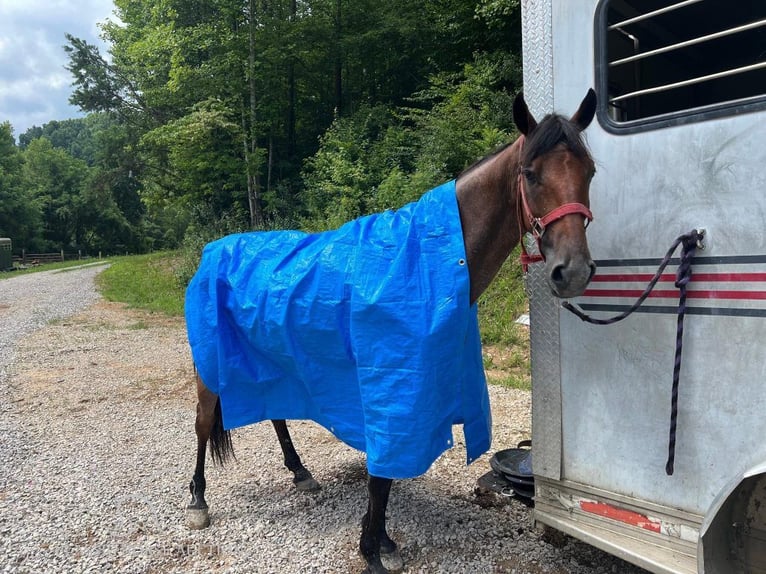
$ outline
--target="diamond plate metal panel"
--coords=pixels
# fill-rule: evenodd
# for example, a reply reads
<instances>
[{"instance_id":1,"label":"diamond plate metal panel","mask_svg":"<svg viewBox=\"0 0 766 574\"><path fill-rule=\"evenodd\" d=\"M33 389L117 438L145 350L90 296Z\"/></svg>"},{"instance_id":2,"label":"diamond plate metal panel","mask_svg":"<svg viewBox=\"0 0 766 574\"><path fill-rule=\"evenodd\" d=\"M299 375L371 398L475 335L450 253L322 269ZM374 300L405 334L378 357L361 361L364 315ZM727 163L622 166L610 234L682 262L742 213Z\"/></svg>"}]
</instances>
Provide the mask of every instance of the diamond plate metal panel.
<instances>
[{"instance_id":1,"label":"diamond plate metal panel","mask_svg":"<svg viewBox=\"0 0 766 574\"><path fill-rule=\"evenodd\" d=\"M553 49L552 26L552 0L522 0L522 27L523 43L522 47L523 65L524 96L530 110L535 117L539 118L553 111Z\"/></svg>"},{"instance_id":2,"label":"diamond plate metal panel","mask_svg":"<svg viewBox=\"0 0 766 574\"><path fill-rule=\"evenodd\" d=\"M530 265L527 282L530 304L530 328L532 383L532 437L534 453L534 471L536 475L556 480L561 479L562 427L559 306L546 284L543 265ZM522 5L523 58L524 95L529 108L535 117L540 118L554 109L553 47L552 28L552 0L523 0ZM529 247L535 250L536 244Z\"/></svg>"},{"instance_id":3,"label":"diamond plate metal panel","mask_svg":"<svg viewBox=\"0 0 766 574\"><path fill-rule=\"evenodd\" d=\"M561 479L562 421L559 308L558 301L551 294L546 282L543 265L530 266L527 283L530 294L530 327L532 382L532 439L534 447L534 474L556 480Z\"/></svg>"}]
</instances>

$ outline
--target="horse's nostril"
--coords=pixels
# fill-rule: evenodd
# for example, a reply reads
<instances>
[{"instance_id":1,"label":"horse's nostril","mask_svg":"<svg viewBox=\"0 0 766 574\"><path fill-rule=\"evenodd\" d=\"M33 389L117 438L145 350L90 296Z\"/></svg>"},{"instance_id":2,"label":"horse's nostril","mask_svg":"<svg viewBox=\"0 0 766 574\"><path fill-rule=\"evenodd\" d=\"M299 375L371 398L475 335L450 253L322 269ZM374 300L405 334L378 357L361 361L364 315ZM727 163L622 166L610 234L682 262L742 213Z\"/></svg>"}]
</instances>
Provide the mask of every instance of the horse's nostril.
<instances>
[{"instance_id":1,"label":"horse's nostril","mask_svg":"<svg viewBox=\"0 0 766 574\"><path fill-rule=\"evenodd\" d=\"M590 274L588 280L589 283L593 278L596 272L597 268L595 264L591 261L589 264L590 270Z\"/></svg>"},{"instance_id":2,"label":"horse's nostril","mask_svg":"<svg viewBox=\"0 0 766 574\"><path fill-rule=\"evenodd\" d=\"M564 279L564 265L558 265L551 271L551 279L554 284L559 284L563 283Z\"/></svg>"}]
</instances>

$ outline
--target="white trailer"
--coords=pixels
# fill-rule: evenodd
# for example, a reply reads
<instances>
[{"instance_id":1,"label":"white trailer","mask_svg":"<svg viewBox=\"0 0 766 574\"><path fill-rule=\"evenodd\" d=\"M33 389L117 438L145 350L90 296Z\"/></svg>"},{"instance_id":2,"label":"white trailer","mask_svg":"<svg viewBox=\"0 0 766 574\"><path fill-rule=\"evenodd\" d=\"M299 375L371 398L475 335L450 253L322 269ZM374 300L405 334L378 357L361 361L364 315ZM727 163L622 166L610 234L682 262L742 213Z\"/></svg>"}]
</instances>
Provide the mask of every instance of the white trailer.
<instances>
[{"instance_id":1,"label":"white trailer","mask_svg":"<svg viewBox=\"0 0 766 574\"><path fill-rule=\"evenodd\" d=\"M524 90L531 111L537 118L552 110L569 110L592 85L599 96L598 120L585 132L599 171L591 187L591 205L595 218L588 231L590 247L599 269L586 294L572 302L599 319L625 311L641 292L674 239L686 231L705 229L704 249L695 253L688 293L678 404L676 455L673 475L666 475L678 298L673 263L639 311L613 326L590 326L567 311L549 294L541 273L531 265L529 275L532 366L532 442L536 522L560 530L655 573L766 574L766 79L766 0L522 0Z\"/></svg>"}]
</instances>

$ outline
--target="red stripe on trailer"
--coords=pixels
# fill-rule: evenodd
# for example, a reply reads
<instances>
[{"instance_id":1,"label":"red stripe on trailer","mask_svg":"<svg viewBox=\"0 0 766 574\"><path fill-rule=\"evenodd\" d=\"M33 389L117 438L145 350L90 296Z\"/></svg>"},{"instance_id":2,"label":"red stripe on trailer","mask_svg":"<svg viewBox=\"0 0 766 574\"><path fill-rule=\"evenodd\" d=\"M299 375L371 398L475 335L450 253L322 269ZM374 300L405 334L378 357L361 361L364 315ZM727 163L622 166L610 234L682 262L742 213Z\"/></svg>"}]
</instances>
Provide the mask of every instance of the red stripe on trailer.
<instances>
[{"instance_id":1,"label":"red stripe on trailer","mask_svg":"<svg viewBox=\"0 0 766 574\"><path fill-rule=\"evenodd\" d=\"M746 272L740 273L699 273L693 272L691 281L704 282L766 282L766 273L755 272L751 273ZM649 282L655 275L651 273L627 273L597 274L592 279L593 282ZM673 273L666 273L661 275L659 282L675 282L677 276Z\"/></svg>"},{"instance_id":2,"label":"red stripe on trailer","mask_svg":"<svg viewBox=\"0 0 766 574\"><path fill-rule=\"evenodd\" d=\"M661 523L641 514L612 506L604 503L582 500L579 503L581 509L585 512L597 515L657 533L661 533Z\"/></svg>"},{"instance_id":3,"label":"red stripe on trailer","mask_svg":"<svg viewBox=\"0 0 766 574\"><path fill-rule=\"evenodd\" d=\"M718 299L741 300L766 300L766 291L747 291L725 290L687 290L687 298L692 299ZM626 298L637 298L643 294L643 291L638 289L586 289L583 295L587 297ZM678 290L655 290L648 296L651 298L678 298Z\"/></svg>"},{"instance_id":4,"label":"red stripe on trailer","mask_svg":"<svg viewBox=\"0 0 766 574\"><path fill-rule=\"evenodd\" d=\"M655 275L651 273L624 273L600 274L597 272L590 281L595 282L635 282L648 283ZM675 282L677 276L673 273L667 273L661 275L659 282Z\"/></svg>"}]
</instances>

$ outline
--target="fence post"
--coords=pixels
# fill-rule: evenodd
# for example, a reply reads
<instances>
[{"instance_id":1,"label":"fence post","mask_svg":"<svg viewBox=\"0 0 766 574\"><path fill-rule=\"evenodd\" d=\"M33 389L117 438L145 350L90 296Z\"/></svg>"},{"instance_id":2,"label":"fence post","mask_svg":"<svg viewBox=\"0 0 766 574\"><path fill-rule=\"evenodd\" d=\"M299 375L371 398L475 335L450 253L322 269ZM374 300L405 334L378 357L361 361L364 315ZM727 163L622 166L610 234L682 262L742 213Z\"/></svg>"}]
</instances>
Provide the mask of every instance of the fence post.
<instances>
[{"instance_id":1,"label":"fence post","mask_svg":"<svg viewBox=\"0 0 766 574\"><path fill-rule=\"evenodd\" d=\"M64 258L64 252L63 248L60 252L61 258L62 263L65 259Z\"/></svg>"},{"instance_id":2,"label":"fence post","mask_svg":"<svg viewBox=\"0 0 766 574\"><path fill-rule=\"evenodd\" d=\"M25 265L26 265L26 251L23 247L22 249L22 264Z\"/></svg>"}]
</instances>

